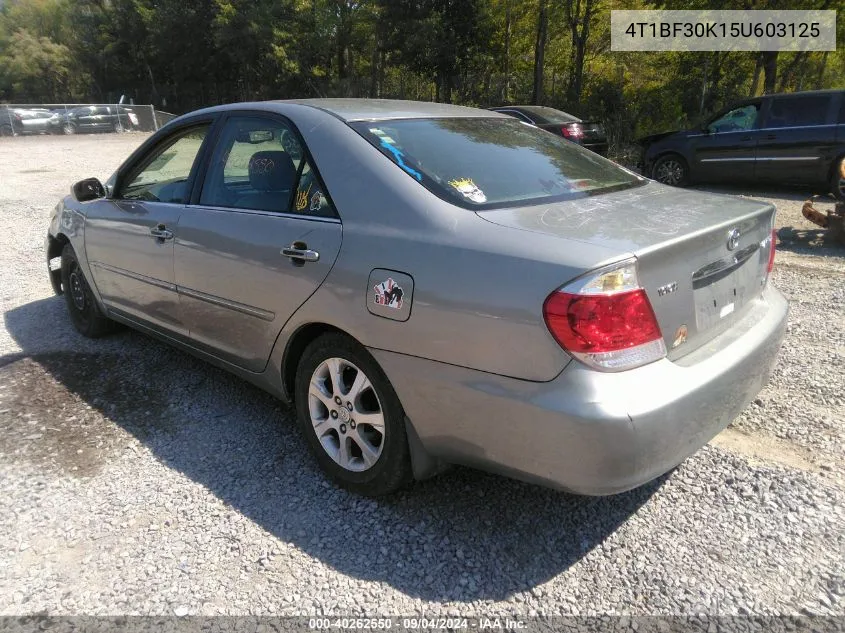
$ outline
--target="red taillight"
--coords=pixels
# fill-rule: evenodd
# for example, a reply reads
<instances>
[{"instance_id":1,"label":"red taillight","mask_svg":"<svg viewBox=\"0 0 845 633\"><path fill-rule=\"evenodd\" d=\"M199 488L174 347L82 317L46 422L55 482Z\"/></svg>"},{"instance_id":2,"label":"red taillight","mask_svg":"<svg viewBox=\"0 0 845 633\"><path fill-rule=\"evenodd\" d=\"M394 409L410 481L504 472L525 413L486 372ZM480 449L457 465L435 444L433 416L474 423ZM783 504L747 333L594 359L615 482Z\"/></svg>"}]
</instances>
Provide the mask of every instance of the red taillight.
<instances>
[{"instance_id":1,"label":"red taillight","mask_svg":"<svg viewBox=\"0 0 845 633\"><path fill-rule=\"evenodd\" d=\"M576 123L571 124L567 124L561 128L561 132L564 137L577 140L583 138L584 134L583 129Z\"/></svg>"},{"instance_id":2,"label":"red taillight","mask_svg":"<svg viewBox=\"0 0 845 633\"><path fill-rule=\"evenodd\" d=\"M644 290L638 289L611 295L581 295L558 291L549 296L544 305L544 314L548 327L555 338L567 351L592 354L617 351L648 343L663 337L649 301Z\"/></svg>"},{"instance_id":3,"label":"red taillight","mask_svg":"<svg viewBox=\"0 0 845 633\"><path fill-rule=\"evenodd\" d=\"M560 346L580 361L601 371L623 371L665 358L666 348L659 325L645 290L639 284L635 261L629 261L579 278L549 295L543 305L543 315L549 331Z\"/></svg>"},{"instance_id":4,"label":"red taillight","mask_svg":"<svg viewBox=\"0 0 845 633\"><path fill-rule=\"evenodd\" d=\"M775 257L776 231L772 229L770 240L770 245L768 261L767 268L767 273L771 273L774 265Z\"/></svg>"}]
</instances>

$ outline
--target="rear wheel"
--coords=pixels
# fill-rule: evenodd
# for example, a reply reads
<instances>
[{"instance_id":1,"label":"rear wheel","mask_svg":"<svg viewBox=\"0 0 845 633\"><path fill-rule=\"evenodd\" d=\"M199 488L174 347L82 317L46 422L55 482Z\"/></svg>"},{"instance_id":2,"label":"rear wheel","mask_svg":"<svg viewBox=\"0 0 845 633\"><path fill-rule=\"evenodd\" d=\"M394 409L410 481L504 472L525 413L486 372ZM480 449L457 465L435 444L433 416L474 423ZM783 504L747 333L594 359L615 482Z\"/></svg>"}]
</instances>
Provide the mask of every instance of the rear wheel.
<instances>
[{"instance_id":1,"label":"rear wheel","mask_svg":"<svg viewBox=\"0 0 845 633\"><path fill-rule=\"evenodd\" d=\"M119 121L116 121L113 125L113 131L116 133L121 133L125 131L125 129Z\"/></svg>"},{"instance_id":2,"label":"rear wheel","mask_svg":"<svg viewBox=\"0 0 845 633\"><path fill-rule=\"evenodd\" d=\"M103 315L94 297L81 269L75 252L70 244L66 244L62 252L61 275L63 294L65 298L70 318L76 330L86 337L95 338L111 333L116 327L115 323Z\"/></svg>"},{"instance_id":3,"label":"rear wheel","mask_svg":"<svg viewBox=\"0 0 845 633\"><path fill-rule=\"evenodd\" d=\"M10 125L0 125L0 137L10 137L15 135L13 129Z\"/></svg>"},{"instance_id":4,"label":"rear wheel","mask_svg":"<svg viewBox=\"0 0 845 633\"><path fill-rule=\"evenodd\" d=\"M689 170L687 165L683 158L675 154L671 154L662 157L656 161L652 171L652 175L653 179L666 185L681 187L689 183Z\"/></svg>"},{"instance_id":5,"label":"rear wheel","mask_svg":"<svg viewBox=\"0 0 845 633\"><path fill-rule=\"evenodd\" d=\"M412 478L409 452L402 407L390 383L372 356L359 344L345 335L332 333L321 336L307 346L298 365L295 382L295 399L298 421L312 452L323 470L338 484L358 494L376 496L391 493L406 485Z\"/></svg>"},{"instance_id":6,"label":"rear wheel","mask_svg":"<svg viewBox=\"0 0 845 633\"><path fill-rule=\"evenodd\" d=\"M66 135L71 135L76 134L77 130L75 125L69 122L62 125L62 132Z\"/></svg>"}]
</instances>

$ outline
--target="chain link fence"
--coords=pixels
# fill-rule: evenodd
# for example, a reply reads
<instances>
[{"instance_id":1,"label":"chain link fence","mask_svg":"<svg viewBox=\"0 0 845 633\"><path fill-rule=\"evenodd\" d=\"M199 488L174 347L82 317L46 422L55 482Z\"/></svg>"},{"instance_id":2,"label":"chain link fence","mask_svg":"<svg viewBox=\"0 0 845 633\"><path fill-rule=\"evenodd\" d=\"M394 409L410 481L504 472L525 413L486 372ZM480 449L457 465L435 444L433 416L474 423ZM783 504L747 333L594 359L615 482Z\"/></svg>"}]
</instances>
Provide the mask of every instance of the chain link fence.
<instances>
[{"instance_id":1,"label":"chain link fence","mask_svg":"<svg viewBox=\"0 0 845 633\"><path fill-rule=\"evenodd\" d=\"M117 104L68 104L0 104L0 137L43 134L62 134L66 135L100 133L147 132L155 131L177 116L157 110L151 105Z\"/></svg>"}]
</instances>

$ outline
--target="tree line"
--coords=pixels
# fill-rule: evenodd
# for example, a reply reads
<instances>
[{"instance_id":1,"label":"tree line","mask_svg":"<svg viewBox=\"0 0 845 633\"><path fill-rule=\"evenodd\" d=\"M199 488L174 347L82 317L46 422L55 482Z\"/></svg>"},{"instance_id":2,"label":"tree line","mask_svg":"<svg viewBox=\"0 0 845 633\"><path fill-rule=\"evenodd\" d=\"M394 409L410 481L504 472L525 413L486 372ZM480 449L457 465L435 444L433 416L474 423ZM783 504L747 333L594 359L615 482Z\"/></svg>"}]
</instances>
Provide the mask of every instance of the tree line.
<instances>
[{"instance_id":1,"label":"tree line","mask_svg":"<svg viewBox=\"0 0 845 633\"><path fill-rule=\"evenodd\" d=\"M845 86L844 51L798 53L710 52L619 53L610 51L610 9L791 9L832 8L838 0L447 0L0 0L0 101L21 103L114 102L121 97L177 113L231 101L334 96L432 100L481 106L521 103L549 104L580 116L602 119L614 143L624 143L639 134L685 126L733 100L763 93ZM837 40L844 41L841 18Z\"/></svg>"}]
</instances>

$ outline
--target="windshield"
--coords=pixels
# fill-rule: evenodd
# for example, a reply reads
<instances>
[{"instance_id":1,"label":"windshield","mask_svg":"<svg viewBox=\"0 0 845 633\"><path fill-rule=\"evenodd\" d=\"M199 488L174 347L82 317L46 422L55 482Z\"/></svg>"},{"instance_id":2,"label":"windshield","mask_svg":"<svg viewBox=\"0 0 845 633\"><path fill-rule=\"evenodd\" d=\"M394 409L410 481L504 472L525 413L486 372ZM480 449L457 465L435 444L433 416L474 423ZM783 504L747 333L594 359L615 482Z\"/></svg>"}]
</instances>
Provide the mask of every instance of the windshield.
<instances>
[{"instance_id":1,"label":"windshield","mask_svg":"<svg viewBox=\"0 0 845 633\"><path fill-rule=\"evenodd\" d=\"M475 210L558 201L637 186L647 181L584 148L560 137L513 119L490 118L442 118L360 122L351 123L356 130L409 175L441 198L458 205Z\"/></svg>"}]
</instances>

